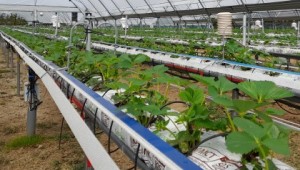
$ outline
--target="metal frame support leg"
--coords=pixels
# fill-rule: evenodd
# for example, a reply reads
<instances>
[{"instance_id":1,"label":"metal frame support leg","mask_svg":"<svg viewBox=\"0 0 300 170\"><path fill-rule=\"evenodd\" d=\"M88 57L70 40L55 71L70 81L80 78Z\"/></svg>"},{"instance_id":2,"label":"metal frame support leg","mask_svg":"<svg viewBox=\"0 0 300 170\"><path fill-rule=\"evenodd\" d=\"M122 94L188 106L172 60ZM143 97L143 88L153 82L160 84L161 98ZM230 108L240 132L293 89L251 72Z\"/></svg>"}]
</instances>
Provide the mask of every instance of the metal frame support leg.
<instances>
[{"instance_id":1,"label":"metal frame support leg","mask_svg":"<svg viewBox=\"0 0 300 170\"><path fill-rule=\"evenodd\" d=\"M27 134L28 136L32 136L35 135L36 131L36 112L38 104L38 101L36 89L36 84L37 76L34 71L30 68L28 68L28 78L29 82L28 89L28 96L29 106L27 116Z\"/></svg>"},{"instance_id":2,"label":"metal frame support leg","mask_svg":"<svg viewBox=\"0 0 300 170\"><path fill-rule=\"evenodd\" d=\"M17 56L17 69L16 67L17 75L17 95L20 96L20 85L21 87L20 82L20 56Z\"/></svg>"},{"instance_id":3,"label":"metal frame support leg","mask_svg":"<svg viewBox=\"0 0 300 170\"><path fill-rule=\"evenodd\" d=\"M10 51L11 51L9 59L10 63L11 71L11 77L15 76L14 75L14 69L13 56L14 56L13 53L13 48L11 45Z\"/></svg>"},{"instance_id":4,"label":"metal frame support leg","mask_svg":"<svg viewBox=\"0 0 300 170\"><path fill-rule=\"evenodd\" d=\"M9 68L9 50L10 46L9 48L10 45L7 45L6 48L6 58L7 68Z\"/></svg>"}]
</instances>

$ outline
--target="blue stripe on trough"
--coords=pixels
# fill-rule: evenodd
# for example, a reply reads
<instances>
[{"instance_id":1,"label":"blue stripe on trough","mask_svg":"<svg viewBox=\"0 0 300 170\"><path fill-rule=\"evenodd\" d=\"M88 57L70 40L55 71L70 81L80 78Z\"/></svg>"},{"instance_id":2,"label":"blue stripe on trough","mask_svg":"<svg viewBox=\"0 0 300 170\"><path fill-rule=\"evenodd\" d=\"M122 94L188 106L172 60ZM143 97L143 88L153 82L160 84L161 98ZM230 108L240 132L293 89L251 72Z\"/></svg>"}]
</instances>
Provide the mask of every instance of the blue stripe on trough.
<instances>
[{"instance_id":1,"label":"blue stripe on trough","mask_svg":"<svg viewBox=\"0 0 300 170\"><path fill-rule=\"evenodd\" d=\"M71 81L83 90L89 95L95 99L102 105L109 110L127 125L132 129L142 136L142 137L154 146L180 167L183 169L194 170L202 170L202 168L201 168L194 163L181 153L164 141L150 131L132 118L126 115L127 114L117 109L118 108L103 98L92 90L86 86L81 82L75 78L64 71L60 72L65 76Z\"/></svg>"}]
</instances>

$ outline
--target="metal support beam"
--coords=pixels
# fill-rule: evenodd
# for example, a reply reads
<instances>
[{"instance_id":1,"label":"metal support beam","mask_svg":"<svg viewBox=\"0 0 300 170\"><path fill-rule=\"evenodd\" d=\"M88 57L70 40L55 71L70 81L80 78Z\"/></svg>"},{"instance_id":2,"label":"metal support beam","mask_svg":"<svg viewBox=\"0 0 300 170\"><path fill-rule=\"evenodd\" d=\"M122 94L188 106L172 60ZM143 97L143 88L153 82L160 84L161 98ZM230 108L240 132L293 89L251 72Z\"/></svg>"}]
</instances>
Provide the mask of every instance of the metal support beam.
<instances>
[{"instance_id":1,"label":"metal support beam","mask_svg":"<svg viewBox=\"0 0 300 170\"><path fill-rule=\"evenodd\" d=\"M96 11L99 15L101 17L102 16L100 12L90 0L87 1L91 4L91 5ZM104 21L107 21L105 19L104 17Z\"/></svg>"},{"instance_id":2,"label":"metal support beam","mask_svg":"<svg viewBox=\"0 0 300 170\"><path fill-rule=\"evenodd\" d=\"M6 11L23 12L31 12L35 10L42 12L54 12L52 11L61 12L80 12L77 8L71 7L55 6L51 6L35 5L37 6L31 5L15 5L17 4L12 5L4 4L0 4L0 11Z\"/></svg>"},{"instance_id":3,"label":"metal support beam","mask_svg":"<svg viewBox=\"0 0 300 170\"><path fill-rule=\"evenodd\" d=\"M98 1L104 8L110 16L114 19L116 19L111 13L109 10L104 4L101 0L98 0Z\"/></svg>"},{"instance_id":4,"label":"metal support beam","mask_svg":"<svg viewBox=\"0 0 300 170\"><path fill-rule=\"evenodd\" d=\"M172 8L176 13L179 18L182 17L173 5L170 1L171 0L167 0L170 5Z\"/></svg>"}]
</instances>

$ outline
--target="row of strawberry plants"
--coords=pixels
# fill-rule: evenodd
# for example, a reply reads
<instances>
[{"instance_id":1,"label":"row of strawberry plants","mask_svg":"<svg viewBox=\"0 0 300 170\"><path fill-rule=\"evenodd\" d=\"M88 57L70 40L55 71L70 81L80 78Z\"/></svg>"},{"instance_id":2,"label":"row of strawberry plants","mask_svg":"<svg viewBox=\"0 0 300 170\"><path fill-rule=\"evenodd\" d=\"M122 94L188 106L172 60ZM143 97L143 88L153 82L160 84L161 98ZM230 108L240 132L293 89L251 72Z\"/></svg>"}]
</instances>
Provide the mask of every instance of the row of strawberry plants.
<instances>
[{"instance_id":1,"label":"row of strawberry plants","mask_svg":"<svg viewBox=\"0 0 300 170\"><path fill-rule=\"evenodd\" d=\"M171 76L165 72L169 69L162 65L159 65L145 69L141 64L150 60L146 55L115 55L111 53L95 54L91 52L85 52L75 48L71 59L72 63L69 72L79 79L85 82L94 88L103 91L110 89L117 91L113 97L114 102L121 109L127 112L135 118L140 123L147 127L154 126L156 129L156 133L163 131L169 132L173 136L165 140L184 154L189 154L201 144L201 136L204 130L206 131L211 130L228 134L226 138L226 145L229 151L242 154L242 161L245 165L250 162L258 169L274 169L274 165L272 162L272 155L274 152L282 154L289 154L288 137L288 131L282 127L274 123L269 115L283 115L282 111L267 107L272 100L293 96L290 92L285 89L277 87L274 83L262 81L256 82L244 82L237 85L229 81L223 77L219 77L218 79L202 77L198 75L190 74L194 79L207 85L208 91L206 95L202 89L179 78ZM52 41L39 37L33 37L20 33L4 30L8 33L26 44L32 49L61 66L64 66L66 62L65 42ZM185 87L180 93L179 98L188 106L183 112L170 112L170 108L161 108L173 99L168 99L168 91L171 84L175 84ZM248 96L243 100L230 98L230 91L237 88ZM176 126L183 125L185 128L178 128L175 131L168 128L170 122ZM157 90L162 85L167 86L162 94ZM100 80L93 82L93 77L98 75L102 76ZM211 96L213 100L207 101L208 95ZM237 113L235 117L230 116L232 112ZM175 120L170 119L175 116Z\"/></svg>"},{"instance_id":2,"label":"row of strawberry plants","mask_svg":"<svg viewBox=\"0 0 300 170\"><path fill-rule=\"evenodd\" d=\"M181 54L197 55L211 57L223 58L223 52L224 54L224 58L228 60L235 61L248 64L256 64L265 66L271 68L277 68L281 69L281 66L286 64L287 61L274 57L268 53L243 47L235 40L231 39L226 43L223 50L223 45L213 46L204 42L201 43L194 39L189 39L187 44L172 44L169 42L161 40L157 42L157 38L148 37L141 40L135 40L120 38L118 40L118 44L119 44L144 48ZM114 43L116 39L112 36L106 36L94 34L92 38L93 40ZM300 62L298 61L292 71L299 71L299 66ZM62 31L61 35L68 36L68 31ZM47 30L41 29L42 33L43 32L51 33L51 30ZM84 38L85 35L77 34L78 38ZM102 29L99 31L103 31L102 34L108 31ZM79 32L84 31L79 28ZM255 60L259 58L259 62Z\"/></svg>"}]
</instances>

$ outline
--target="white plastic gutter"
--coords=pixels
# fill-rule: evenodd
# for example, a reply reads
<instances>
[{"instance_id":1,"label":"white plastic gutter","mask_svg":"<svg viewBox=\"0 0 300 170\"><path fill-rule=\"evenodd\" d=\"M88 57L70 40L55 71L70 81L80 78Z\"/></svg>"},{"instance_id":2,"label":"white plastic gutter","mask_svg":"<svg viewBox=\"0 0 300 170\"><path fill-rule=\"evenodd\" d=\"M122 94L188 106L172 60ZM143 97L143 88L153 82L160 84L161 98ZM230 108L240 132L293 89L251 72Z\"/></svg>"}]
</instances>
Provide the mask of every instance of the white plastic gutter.
<instances>
[{"instance_id":1,"label":"white plastic gutter","mask_svg":"<svg viewBox=\"0 0 300 170\"><path fill-rule=\"evenodd\" d=\"M40 78L49 92L70 128L77 140L83 150L85 154L91 162L94 169L99 170L115 170L119 169L118 167L92 132L66 97L49 74L41 67L21 50L16 44L1 34L4 39L13 46L16 51L20 56L35 72Z\"/></svg>"}]
</instances>

